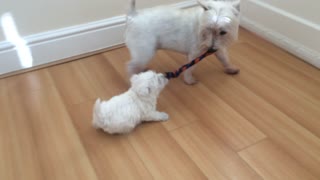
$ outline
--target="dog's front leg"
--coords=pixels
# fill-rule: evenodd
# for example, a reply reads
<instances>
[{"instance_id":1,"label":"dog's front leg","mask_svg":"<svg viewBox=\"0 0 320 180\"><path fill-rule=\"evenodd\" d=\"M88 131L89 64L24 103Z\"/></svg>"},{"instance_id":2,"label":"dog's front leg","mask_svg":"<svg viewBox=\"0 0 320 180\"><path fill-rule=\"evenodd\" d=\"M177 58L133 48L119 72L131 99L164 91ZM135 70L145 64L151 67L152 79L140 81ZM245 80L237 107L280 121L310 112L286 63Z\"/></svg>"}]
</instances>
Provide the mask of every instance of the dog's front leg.
<instances>
[{"instance_id":1,"label":"dog's front leg","mask_svg":"<svg viewBox=\"0 0 320 180\"><path fill-rule=\"evenodd\" d=\"M169 115L166 113L157 111L153 111L149 113L149 115L148 113L144 119L144 121L165 121L169 119Z\"/></svg>"},{"instance_id":2,"label":"dog's front leg","mask_svg":"<svg viewBox=\"0 0 320 180\"><path fill-rule=\"evenodd\" d=\"M224 72L228 74L238 74L240 70L238 68L231 64L229 58L227 50L223 48L224 49L219 49L215 54L218 59L222 64L224 67Z\"/></svg>"}]
</instances>

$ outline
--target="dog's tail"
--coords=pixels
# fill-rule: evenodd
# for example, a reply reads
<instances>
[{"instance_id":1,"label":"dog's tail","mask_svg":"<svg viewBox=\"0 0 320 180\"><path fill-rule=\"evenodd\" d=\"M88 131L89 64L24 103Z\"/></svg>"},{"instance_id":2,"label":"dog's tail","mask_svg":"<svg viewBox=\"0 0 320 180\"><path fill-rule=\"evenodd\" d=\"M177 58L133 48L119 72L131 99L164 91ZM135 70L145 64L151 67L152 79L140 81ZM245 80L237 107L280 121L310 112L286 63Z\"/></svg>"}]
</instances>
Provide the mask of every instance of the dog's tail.
<instances>
[{"instance_id":1,"label":"dog's tail","mask_svg":"<svg viewBox=\"0 0 320 180\"><path fill-rule=\"evenodd\" d=\"M134 16L136 13L136 4L135 0L130 0L130 6L128 12L128 16Z\"/></svg>"}]
</instances>

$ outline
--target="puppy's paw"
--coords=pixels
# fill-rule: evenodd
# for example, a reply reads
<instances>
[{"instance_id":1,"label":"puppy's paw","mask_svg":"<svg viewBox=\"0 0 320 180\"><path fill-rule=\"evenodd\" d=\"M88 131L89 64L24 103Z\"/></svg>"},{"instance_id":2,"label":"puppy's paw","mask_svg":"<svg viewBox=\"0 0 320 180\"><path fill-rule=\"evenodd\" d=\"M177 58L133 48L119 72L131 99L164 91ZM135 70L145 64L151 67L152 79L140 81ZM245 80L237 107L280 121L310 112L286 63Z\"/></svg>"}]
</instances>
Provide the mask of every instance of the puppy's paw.
<instances>
[{"instance_id":1,"label":"puppy's paw","mask_svg":"<svg viewBox=\"0 0 320 180\"><path fill-rule=\"evenodd\" d=\"M197 79L196 79L192 76L188 76L190 77L184 77L184 82L188 85L193 85L197 83L198 82Z\"/></svg>"},{"instance_id":2,"label":"puppy's paw","mask_svg":"<svg viewBox=\"0 0 320 180\"><path fill-rule=\"evenodd\" d=\"M232 75L238 74L240 71L240 69L235 67L231 67L229 68L225 68L224 72L227 74Z\"/></svg>"},{"instance_id":3,"label":"puppy's paw","mask_svg":"<svg viewBox=\"0 0 320 180\"><path fill-rule=\"evenodd\" d=\"M159 120L163 121L167 121L169 119L169 115L167 113L161 112L159 114Z\"/></svg>"}]
</instances>

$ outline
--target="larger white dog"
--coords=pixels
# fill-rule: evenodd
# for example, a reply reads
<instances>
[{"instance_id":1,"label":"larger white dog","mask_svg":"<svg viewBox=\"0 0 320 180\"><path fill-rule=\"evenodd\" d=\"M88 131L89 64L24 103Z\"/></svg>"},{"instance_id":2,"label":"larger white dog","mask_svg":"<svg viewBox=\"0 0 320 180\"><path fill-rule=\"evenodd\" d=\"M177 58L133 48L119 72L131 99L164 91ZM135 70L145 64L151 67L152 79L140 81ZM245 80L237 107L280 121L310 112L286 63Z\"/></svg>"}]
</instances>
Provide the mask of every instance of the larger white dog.
<instances>
[{"instance_id":1,"label":"larger white dog","mask_svg":"<svg viewBox=\"0 0 320 180\"><path fill-rule=\"evenodd\" d=\"M131 8L127 17L126 44L130 51L131 56L131 60L128 65L128 70L130 75L143 71L148 63L154 55L157 49L168 49L177 51L186 54L189 61L197 57L210 48L218 49L216 56L224 66L226 74L235 74L240 71L230 63L228 58L227 47L232 42L237 39L239 23L240 4L240 0L197 0L201 7L196 7L188 9L180 9L164 6L147 9L139 12L135 11L135 0L131 0ZM187 84L192 84L196 82L192 74L193 67L187 70L184 74L184 79Z\"/></svg>"},{"instance_id":2,"label":"larger white dog","mask_svg":"<svg viewBox=\"0 0 320 180\"><path fill-rule=\"evenodd\" d=\"M130 79L131 83L131 88L126 92L120 95L114 97L107 101L102 102L98 98L95 104L93 111L93 126L96 128L100 128L107 132L111 134L118 133L127 133L134 129L136 125L144 121L164 121L169 118L168 114L162 112L158 112L156 109L157 98L159 94L168 82L168 79L162 74L158 73L158 74L153 71L149 71L134 75Z\"/></svg>"}]
</instances>

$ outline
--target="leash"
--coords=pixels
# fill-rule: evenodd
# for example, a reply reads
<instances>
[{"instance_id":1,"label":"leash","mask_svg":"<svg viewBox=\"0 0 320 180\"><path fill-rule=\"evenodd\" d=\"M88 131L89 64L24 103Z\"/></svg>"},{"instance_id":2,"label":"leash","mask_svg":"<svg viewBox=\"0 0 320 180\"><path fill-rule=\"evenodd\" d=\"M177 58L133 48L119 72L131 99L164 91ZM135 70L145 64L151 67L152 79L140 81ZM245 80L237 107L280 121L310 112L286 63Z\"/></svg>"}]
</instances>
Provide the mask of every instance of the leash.
<instances>
[{"instance_id":1,"label":"leash","mask_svg":"<svg viewBox=\"0 0 320 180\"><path fill-rule=\"evenodd\" d=\"M191 67L195 64L196 64L206 57L216 52L218 50L216 49L210 48L208 51L197 58L193 60L189 63L186 64L182 66L177 70L173 72L167 72L166 71L165 76L167 79L176 78L184 71Z\"/></svg>"}]
</instances>

